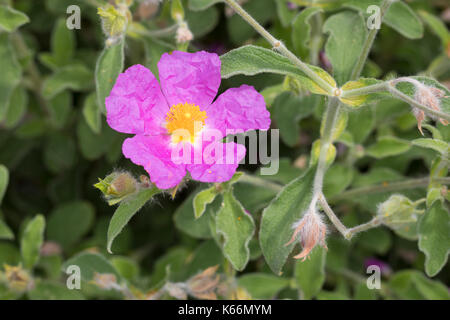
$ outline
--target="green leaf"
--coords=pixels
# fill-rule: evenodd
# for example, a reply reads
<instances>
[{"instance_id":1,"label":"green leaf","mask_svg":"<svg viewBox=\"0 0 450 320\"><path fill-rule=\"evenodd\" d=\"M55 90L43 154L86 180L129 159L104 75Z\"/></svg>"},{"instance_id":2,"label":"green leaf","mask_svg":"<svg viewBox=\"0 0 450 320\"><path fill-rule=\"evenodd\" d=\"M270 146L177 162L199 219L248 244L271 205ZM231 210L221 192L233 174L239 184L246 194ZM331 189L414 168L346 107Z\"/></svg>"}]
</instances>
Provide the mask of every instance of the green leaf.
<instances>
[{"instance_id":1,"label":"green leaf","mask_svg":"<svg viewBox=\"0 0 450 320\"><path fill-rule=\"evenodd\" d=\"M295 11L289 9L287 4L289 0L275 0L276 4L277 14L278 12L278 17L283 27L285 28L289 27L296 13Z\"/></svg>"},{"instance_id":2,"label":"green leaf","mask_svg":"<svg viewBox=\"0 0 450 320\"><path fill-rule=\"evenodd\" d=\"M105 99L109 94L118 76L122 71L124 66L124 40L122 40L117 43L105 48L98 58L95 70L95 82L98 101L98 105L103 113L106 114Z\"/></svg>"},{"instance_id":3,"label":"green leaf","mask_svg":"<svg viewBox=\"0 0 450 320\"><path fill-rule=\"evenodd\" d=\"M51 212L47 222L47 238L60 244L64 249L68 249L82 239L90 229L92 227L94 220L94 208L90 203L82 201L74 201L59 206Z\"/></svg>"},{"instance_id":4,"label":"green leaf","mask_svg":"<svg viewBox=\"0 0 450 320\"><path fill-rule=\"evenodd\" d=\"M7 112L5 116L3 124L6 129L11 129L17 126L23 118L27 110L28 100L28 96L27 92L23 86L17 86L14 90L10 98L9 102L9 106L7 106Z\"/></svg>"},{"instance_id":5,"label":"green leaf","mask_svg":"<svg viewBox=\"0 0 450 320\"><path fill-rule=\"evenodd\" d=\"M318 293L319 293L325 281L325 271L326 251L321 247L317 247L312 251L307 260L303 261L297 260L295 267L295 278L299 288L302 291L304 299L310 299L314 297Z\"/></svg>"},{"instance_id":6,"label":"green leaf","mask_svg":"<svg viewBox=\"0 0 450 320\"><path fill-rule=\"evenodd\" d=\"M97 104L97 98L95 93L91 93L91 94L87 96L84 102L83 109L83 115L86 121L86 122L90 128L94 133L99 134L101 130L101 113L99 108Z\"/></svg>"},{"instance_id":7,"label":"green leaf","mask_svg":"<svg viewBox=\"0 0 450 320\"><path fill-rule=\"evenodd\" d=\"M353 179L354 175L354 170L350 167L339 164L335 164L328 170L325 176L323 190L326 197L329 198L342 192L350 185Z\"/></svg>"},{"instance_id":8,"label":"green leaf","mask_svg":"<svg viewBox=\"0 0 450 320\"><path fill-rule=\"evenodd\" d=\"M45 220L44 216L40 215L36 215L33 219L29 221L25 227L22 237L21 242L21 251L24 267L31 270L38 261L40 254L40 249L43 243L44 238Z\"/></svg>"},{"instance_id":9,"label":"green leaf","mask_svg":"<svg viewBox=\"0 0 450 320\"><path fill-rule=\"evenodd\" d=\"M345 103L347 105L354 107L359 107L378 100L388 95L387 93L375 92L377 93L366 94L357 96L347 97L349 98L341 97L339 98L341 102ZM363 88L367 86L374 85L379 83L382 81L378 80L369 78L361 78L357 80L345 83L342 87L343 95L346 91Z\"/></svg>"},{"instance_id":10,"label":"green leaf","mask_svg":"<svg viewBox=\"0 0 450 320\"><path fill-rule=\"evenodd\" d=\"M439 273L439 272L447 262L450 249L450 218L449 213L440 201L436 201L426 212L419 222L418 230L419 232L419 240L418 244L419 248L426 256L425 263L425 270L428 276L434 276Z\"/></svg>"},{"instance_id":11,"label":"green leaf","mask_svg":"<svg viewBox=\"0 0 450 320\"><path fill-rule=\"evenodd\" d=\"M423 148L427 148L432 149L444 155L449 153L449 144L443 140L426 138L420 138L412 141L412 144Z\"/></svg>"},{"instance_id":12,"label":"green leaf","mask_svg":"<svg viewBox=\"0 0 450 320\"><path fill-rule=\"evenodd\" d=\"M68 170L75 164L76 156L76 147L75 143L72 138L61 134L62 135L52 135L48 137L45 145L44 152L44 158L45 164L49 170L55 173L63 172Z\"/></svg>"},{"instance_id":13,"label":"green leaf","mask_svg":"<svg viewBox=\"0 0 450 320\"><path fill-rule=\"evenodd\" d=\"M11 230L6 224L6 223L1 220L0 221L0 240L2 239L9 240L13 240L14 238L14 234Z\"/></svg>"},{"instance_id":14,"label":"green leaf","mask_svg":"<svg viewBox=\"0 0 450 320\"><path fill-rule=\"evenodd\" d=\"M66 89L70 89L76 91L84 91L92 87L92 72L86 67L82 65L76 65L69 65L62 68L46 79L43 84L42 93L45 98L50 99L57 95L59 93Z\"/></svg>"},{"instance_id":15,"label":"green leaf","mask_svg":"<svg viewBox=\"0 0 450 320\"><path fill-rule=\"evenodd\" d=\"M333 67L333 75L340 86L350 79L353 70L361 54L367 34L365 22L361 15L350 11L343 11L328 18L323 27L324 33L329 33L329 37L325 46L325 52Z\"/></svg>"},{"instance_id":16,"label":"green leaf","mask_svg":"<svg viewBox=\"0 0 450 320\"><path fill-rule=\"evenodd\" d=\"M222 64L221 69L222 78L229 78L235 75L241 74L250 76L262 73L272 73L284 75L290 75L294 77L307 89L313 93L326 95L327 93L295 66L285 57L271 50L251 45L247 45L231 51L221 56L221 60ZM325 71L318 67L308 65L314 72L333 87L337 87L334 79Z\"/></svg>"},{"instance_id":17,"label":"green leaf","mask_svg":"<svg viewBox=\"0 0 450 320\"><path fill-rule=\"evenodd\" d=\"M415 270L404 270L394 274L389 281L389 287L398 298L406 300L421 300L425 299L434 300L448 300L450 297L447 288L441 283L427 278L421 273Z\"/></svg>"},{"instance_id":18,"label":"green leaf","mask_svg":"<svg viewBox=\"0 0 450 320\"><path fill-rule=\"evenodd\" d=\"M69 118L72 111L72 97L71 93L67 90L65 90L58 94L53 97L49 102L48 107L50 116L49 121L56 129L60 129L65 126Z\"/></svg>"},{"instance_id":19,"label":"green leaf","mask_svg":"<svg viewBox=\"0 0 450 320\"><path fill-rule=\"evenodd\" d=\"M21 79L22 72L21 67L17 60L17 59L10 42L9 36L8 34L0 33L0 60L2 63L2 70L0 74L0 120L1 122L7 113L10 99L13 92L16 87L19 83Z\"/></svg>"},{"instance_id":20,"label":"green leaf","mask_svg":"<svg viewBox=\"0 0 450 320\"><path fill-rule=\"evenodd\" d=\"M195 39L197 39L209 33L216 27L219 22L220 15L218 8L214 7L210 7L202 11L186 11L186 17L185 19L188 24L189 28L193 34Z\"/></svg>"},{"instance_id":21,"label":"green leaf","mask_svg":"<svg viewBox=\"0 0 450 320\"><path fill-rule=\"evenodd\" d=\"M216 228L217 234L224 237L224 241L222 250L225 256L231 263L236 270L240 271L244 269L250 257L250 253L248 245L255 231L255 225L252 216L245 212L245 210L240 203L232 194L232 190L229 190L224 193L222 206L216 217Z\"/></svg>"},{"instance_id":22,"label":"green leaf","mask_svg":"<svg viewBox=\"0 0 450 320\"><path fill-rule=\"evenodd\" d=\"M249 273L251 274L246 274L238 278L238 285L246 289L253 299L273 299L277 294L281 290L289 285L290 280L286 278L275 276L270 274L262 273Z\"/></svg>"},{"instance_id":23,"label":"green leaf","mask_svg":"<svg viewBox=\"0 0 450 320\"><path fill-rule=\"evenodd\" d=\"M191 10L198 11L206 9L211 6L217 3L222 2L224 1L220 0L189 0L189 7Z\"/></svg>"},{"instance_id":24,"label":"green leaf","mask_svg":"<svg viewBox=\"0 0 450 320\"><path fill-rule=\"evenodd\" d=\"M111 274L115 275L117 280L121 279L120 275L114 267L104 256L99 254L86 252L82 252L66 261L63 265L63 270L67 270L68 266L75 265L79 267L82 280L87 281L91 281L94 277L95 273L102 274Z\"/></svg>"},{"instance_id":25,"label":"green leaf","mask_svg":"<svg viewBox=\"0 0 450 320\"><path fill-rule=\"evenodd\" d=\"M366 151L367 155L371 156L378 159L401 154L408 151L411 147L409 142L404 140L399 139L394 137L385 136L380 138L376 143L368 147Z\"/></svg>"},{"instance_id":26,"label":"green leaf","mask_svg":"<svg viewBox=\"0 0 450 320\"><path fill-rule=\"evenodd\" d=\"M75 34L73 30L69 30L66 25L66 18L60 18L55 24L53 30L51 38L51 53L45 53L40 56L42 62L52 69L54 70L58 68L69 64L72 59L73 58L76 44L75 43Z\"/></svg>"},{"instance_id":27,"label":"green leaf","mask_svg":"<svg viewBox=\"0 0 450 320\"><path fill-rule=\"evenodd\" d=\"M4 267L3 266L4 264L13 265L17 265L19 264L21 260L21 256L19 251L14 244L6 242L0 242L0 266Z\"/></svg>"},{"instance_id":28,"label":"green leaf","mask_svg":"<svg viewBox=\"0 0 450 320\"><path fill-rule=\"evenodd\" d=\"M277 126L280 130L280 135L283 142L292 147L298 143L300 136L299 121L304 118L308 117L312 113L313 109L314 96L304 97L299 97L289 92L284 92L276 98L272 107L270 110L273 120L276 122Z\"/></svg>"},{"instance_id":29,"label":"green leaf","mask_svg":"<svg viewBox=\"0 0 450 320\"><path fill-rule=\"evenodd\" d=\"M240 45L257 34L254 28L243 19L237 14L233 14L236 12L230 6L226 6L228 12L232 13L231 17L227 18L227 24L228 38L231 42L237 46ZM242 5L245 11L261 24L264 25L273 18L273 15L276 11L275 1L271 0L259 0L257 1L248 1Z\"/></svg>"},{"instance_id":30,"label":"green leaf","mask_svg":"<svg viewBox=\"0 0 450 320\"><path fill-rule=\"evenodd\" d=\"M114 267L120 274L122 277L130 281L136 278L139 274L139 267L138 263L134 260L130 258L127 257L115 256L110 261Z\"/></svg>"},{"instance_id":31,"label":"green leaf","mask_svg":"<svg viewBox=\"0 0 450 320\"><path fill-rule=\"evenodd\" d=\"M24 24L28 23L30 21L27 15L22 12L5 5L0 5L0 30L3 30L7 32L12 32Z\"/></svg>"},{"instance_id":32,"label":"green leaf","mask_svg":"<svg viewBox=\"0 0 450 320\"><path fill-rule=\"evenodd\" d=\"M347 130L351 135L354 142L360 144L365 141L374 128L375 124L375 117L373 108L363 108L350 112L349 111L348 119Z\"/></svg>"},{"instance_id":33,"label":"green leaf","mask_svg":"<svg viewBox=\"0 0 450 320\"><path fill-rule=\"evenodd\" d=\"M1 204L8 185L9 179L9 172L7 168L3 165L0 164L0 206Z\"/></svg>"},{"instance_id":34,"label":"green leaf","mask_svg":"<svg viewBox=\"0 0 450 320\"><path fill-rule=\"evenodd\" d=\"M47 281L39 281L33 289L27 293L30 300L85 300L84 296L81 294L79 290L72 290L68 289L65 285L59 283Z\"/></svg>"},{"instance_id":35,"label":"green leaf","mask_svg":"<svg viewBox=\"0 0 450 320\"><path fill-rule=\"evenodd\" d=\"M80 117L78 122L77 129L77 134L79 146L81 153L83 157L89 160L94 160L100 158L101 156L110 152L116 147L120 152L121 145L123 138L120 134L113 130L106 124L100 134L95 134L89 127L84 118Z\"/></svg>"},{"instance_id":36,"label":"green leaf","mask_svg":"<svg viewBox=\"0 0 450 320\"><path fill-rule=\"evenodd\" d=\"M420 9L419 13L421 17L424 21L430 28L441 40L443 46L444 52L448 47L450 43L450 33L443 21L437 17L425 11L421 10Z\"/></svg>"},{"instance_id":37,"label":"green leaf","mask_svg":"<svg viewBox=\"0 0 450 320\"><path fill-rule=\"evenodd\" d=\"M262 251L267 263L275 274L280 274L282 268L288 256L294 247L295 243L285 247L285 245L291 237L293 232L292 225L300 218L311 202L314 176L315 176L315 167L312 167L303 175L294 180L282 189L282 190L263 212L259 237Z\"/></svg>"},{"instance_id":38,"label":"green leaf","mask_svg":"<svg viewBox=\"0 0 450 320\"><path fill-rule=\"evenodd\" d=\"M126 200L122 201L112 217L108 228L107 239L107 249L110 254L111 252L111 247L114 240L120 233L133 216L155 195L161 192L161 190L154 188L147 188L141 190L134 196L129 196Z\"/></svg>"},{"instance_id":39,"label":"green leaf","mask_svg":"<svg viewBox=\"0 0 450 320\"><path fill-rule=\"evenodd\" d=\"M308 58L309 50L311 43L312 29L312 25L311 18L324 10L316 7L310 7L301 11L295 18L292 23L292 42L294 47L296 51L303 60L305 60Z\"/></svg>"},{"instance_id":40,"label":"green leaf","mask_svg":"<svg viewBox=\"0 0 450 320\"><path fill-rule=\"evenodd\" d=\"M206 206L205 211L202 216L197 219L194 213L193 200L198 193L194 192L189 195L189 196L177 209L174 215L174 219L175 225L178 229L192 237L202 239L206 239L211 238L211 234L209 224L210 217L210 213L215 215L213 208L215 208L215 202L217 202L219 198L216 198L216 201L212 204Z\"/></svg>"},{"instance_id":41,"label":"green leaf","mask_svg":"<svg viewBox=\"0 0 450 320\"><path fill-rule=\"evenodd\" d=\"M395 1L390 7L382 22L395 30L405 37L411 39L420 39L423 35L423 26L419 18L411 8L403 1ZM371 4L380 7L382 0L350 0L344 5L346 6L359 11L364 15L365 19L367 19L371 13L367 13L367 9Z\"/></svg>"},{"instance_id":42,"label":"green leaf","mask_svg":"<svg viewBox=\"0 0 450 320\"><path fill-rule=\"evenodd\" d=\"M215 186L210 187L210 188L203 190L196 194L193 200L194 214L196 219L199 219L203 214L206 210L207 205L212 203L218 194L217 190Z\"/></svg>"}]
</instances>

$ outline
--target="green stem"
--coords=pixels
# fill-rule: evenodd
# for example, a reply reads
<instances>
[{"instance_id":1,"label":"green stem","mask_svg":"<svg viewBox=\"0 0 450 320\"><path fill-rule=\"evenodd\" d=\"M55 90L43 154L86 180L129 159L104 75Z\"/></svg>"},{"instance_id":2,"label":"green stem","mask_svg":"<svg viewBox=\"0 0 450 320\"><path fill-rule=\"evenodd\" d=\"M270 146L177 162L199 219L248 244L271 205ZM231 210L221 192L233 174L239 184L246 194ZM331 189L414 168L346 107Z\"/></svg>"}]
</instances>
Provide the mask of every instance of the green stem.
<instances>
[{"instance_id":1,"label":"green stem","mask_svg":"<svg viewBox=\"0 0 450 320\"><path fill-rule=\"evenodd\" d=\"M348 229L347 230L346 238L348 239L352 238L355 234L377 227L381 224L381 222L379 218L376 217L374 218L368 222Z\"/></svg>"},{"instance_id":2,"label":"green stem","mask_svg":"<svg viewBox=\"0 0 450 320\"><path fill-rule=\"evenodd\" d=\"M354 97L371 94L373 93L387 91L387 86L385 82L381 82L383 83L380 83L363 87L349 90L343 90L341 94L341 98L349 98Z\"/></svg>"},{"instance_id":3,"label":"green stem","mask_svg":"<svg viewBox=\"0 0 450 320\"><path fill-rule=\"evenodd\" d=\"M223 0L231 7L248 23L263 37L270 43L272 47L286 57L303 72L319 86L330 95L333 95L336 89L316 74L312 69L289 50L286 47L283 43L275 38L237 3L233 0Z\"/></svg>"},{"instance_id":4,"label":"green stem","mask_svg":"<svg viewBox=\"0 0 450 320\"><path fill-rule=\"evenodd\" d=\"M325 173L327 169L326 160L327 155L330 147L333 142L333 133L338 116L340 107L340 103L338 97L329 97L328 105L324 116L325 118L324 122L323 133L320 140L320 151L317 168L316 174L314 180L314 194L317 195L321 194L323 185L323 181Z\"/></svg>"},{"instance_id":5,"label":"green stem","mask_svg":"<svg viewBox=\"0 0 450 320\"><path fill-rule=\"evenodd\" d=\"M325 212L329 219L340 233L346 238L349 239L348 236L348 230L342 223L328 204L322 193L319 198L319 202L324 212Z\"/></svg>"},{"instance_id":6,"label":"green stem","mask_svg":"<svg viewBox=\"0 0 450 320\"><path fill-rule=\"evenodd\" d=\"M339 201L344 199L355 198L362 195L367 195L379 193L384 192L390 192L404 190L422 188L427 187L430 182L429 176L424 178L412 179L396 182L387 182L379 185L375 185L353 189L348 191L343 192L340 194L335 196L330 199L333 202ZM444 178L435 178L432 182L437 182L443 184L450 184L450 177Z\"/></svg>"},{"instance_id":7,"label":"green stem","mask_svg":"<svg viewBox=\"0 0 450 320\"><path fill-rule=\"evenodd\" d=\"M355 66L353 70L351 75L350 80L356 80L360 76L366 62L369 54L379 30L380 29L374 28L369 33L367 37L363 46L363 49ZM381 5L380 10L380 21L383 21L384 17L392 3L397 0L384 0Z\"/></svg>"},{"instance_id":8,"label":"green stem","mask_svg":"<svg viewBox=\"0 0 450 320\"><path fill-rule=\"evenodd\" d=\"M444 119L448 121L450 121L450 114L445 113L437 110L432 109L424 105L419 103L415 100L402 92L396 88L393 84L389 83L386 87L387 87L387 89L393 96L398 98L406 102L412 106L417 108L423 111L427 114L430 114L439 118Z\"/></svg>"},{"instance_id":9,"label":"green stem","mask_svg":"<svg viewBox=\"0 0 450 320\"><path fill-rule=\"evenodd\" d=\"M410 105L419 109L423 111L427 114L430 114L437 117L445 120L450 121L450 114L445 113L428 107L425 105L421 104L414 99L407 95L402 92L395 87L395 83L399 81L396 80L392 80L390 81L381 83L360 88L350 90L342 92L341 97L343 98L347 98L385 91L391 93L394 97L404 101Z\"/></svg>"},{"instance_id":10,"label":"green stem","mask_svg":"<svg viewBox=\"0 0 450 320\"><path fill-rule=\"evenodd\" d=\"M259 177L247 174L245 174L239 179L238 183L244 183L259 187L269 189L277 193L282 190L283 186L279 184L263 179Z\"/></svg>"}]
</instances>

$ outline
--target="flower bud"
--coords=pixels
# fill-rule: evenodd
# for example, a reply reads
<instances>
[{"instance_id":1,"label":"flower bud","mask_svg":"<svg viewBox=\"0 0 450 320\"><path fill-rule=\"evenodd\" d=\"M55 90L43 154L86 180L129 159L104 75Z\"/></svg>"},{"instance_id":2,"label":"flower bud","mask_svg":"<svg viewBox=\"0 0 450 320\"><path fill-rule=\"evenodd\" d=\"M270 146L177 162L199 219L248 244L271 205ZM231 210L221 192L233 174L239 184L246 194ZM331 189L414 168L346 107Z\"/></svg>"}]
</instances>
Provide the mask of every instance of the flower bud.
<instances>
[{"instance_id":1,"label":"flower bud","mask_svg":"<svg viewBox=\"0 0 450 320\"><path fill-rule=\"evenodd\" d=\"M107 5L106 7L99 7L97 14L101 17L102 27L104 33L110 39L115 39L121 37L124 33L127 27L129 11L127 7L124 5L117 8L111 5Z\"/></svg>"},{"instance_id":2,"label":"flower bud","mask_svg":"<svg viewBox=\"0 0 450 320\"><path fill-rule=\"evenodd\" d=\"M192 39L193 41L193 35L191 31L189 29L186 23L181 23L176 32L176 40L177 44L183 44L191 41Z\"/></svg>"},{"instance_id":3,"label":"flower bud","mask_svg":"<svg viewBox=\"0 0 450 320\"><path fill-rule=\"evenodd\" d=\"M128 196L136 192L138 188L138 183L132 175L127 172L115 172L107 176L104 180L99 178L99 182L93 186L98 188L104 195L110 206L121 201Z\"/></svg>"},{"instance_id":4,"label":"flower bud","mask_svg":"<svg viewBox=\"0 0 450 320\"><path fill-rule=\"evenodd\" d=\"M409 227L409 225L417 223L418 218L418 213L420 213L416 208L416 204L412 201L406 197L402 195L393 195L387 200L379 205L377 215L381 222L395 230L402 228Z\"/></svg>"},{"instance_id":5,"label":"flower bud","mask_svg":"<svg viewBox=\"0 0 450 320\"><path fill-rule=\"evenodd\" d=\"M13 291L18 292L23 292L30 289L33 286L33 282L28 272L20 266L11 266L6 264L4 265L5 273L5 278L8 288Z\"/></svg>"}]
</instances>

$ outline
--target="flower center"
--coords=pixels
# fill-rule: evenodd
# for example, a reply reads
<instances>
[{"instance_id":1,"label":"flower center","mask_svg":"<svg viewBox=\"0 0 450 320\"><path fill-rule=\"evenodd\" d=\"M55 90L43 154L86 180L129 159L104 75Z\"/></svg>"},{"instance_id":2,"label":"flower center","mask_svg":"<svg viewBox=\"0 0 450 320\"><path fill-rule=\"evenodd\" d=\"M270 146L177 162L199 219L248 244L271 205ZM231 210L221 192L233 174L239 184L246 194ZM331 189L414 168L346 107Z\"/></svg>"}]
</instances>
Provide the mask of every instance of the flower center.
<instances>
[{"instance_id":1,"label":"flower center","mask_svg":"<svg viewBox=\"0 0 450 320\"><path fill-rule=\"evenodd\" d=\"M172 143L187 142L194 143L197 135L202 129L205 124L205 120L207 117L206 112L200 110L199 106L188 103L181 103L172 106L166 116L166 126L168 133L172 135Z\"/></svg>"}]
</instances>

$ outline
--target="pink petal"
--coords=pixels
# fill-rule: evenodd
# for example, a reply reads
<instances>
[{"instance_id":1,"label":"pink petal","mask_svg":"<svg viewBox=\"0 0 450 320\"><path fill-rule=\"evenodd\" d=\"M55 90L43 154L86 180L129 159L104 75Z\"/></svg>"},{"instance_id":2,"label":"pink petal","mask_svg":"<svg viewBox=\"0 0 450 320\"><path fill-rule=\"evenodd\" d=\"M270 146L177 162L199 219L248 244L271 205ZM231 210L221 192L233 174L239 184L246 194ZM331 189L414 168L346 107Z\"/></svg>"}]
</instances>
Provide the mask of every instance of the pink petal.
<instances>
[{"instance_id":1,"label":"pink petal","mask_svg":"<svg viewBox=\"0 0 450 320\"><path fill-rule=\"evenodd\" d=\"M123 144L122 150L125 157L129 158L135 164L143 166L150 176L151 181L160 189L168 189L176 186L182 180L186 173L186 169L184 164L176 164L171 160L170 137L168 136L154 136L152 137L140 135L136 135L135 137L126 139Z\"/></svg>"},{"instance_id":2,"label":"pink petal","mask_svg":"<svg viewBox=\"0 0 450 320\"><path fill-rule=\"evenodd\" d=\"M228 89L218 97L216 101L205 109L207 113L206 126L210 128L215 128L221 130L224 136L226 135L226 130L240 130L244 132L250 130L268 130L271 122L269 112L266 108L266 105L263 96L255 90L252 86L242 85L241 87Z\"/></svg>"},{"instance_id":3,"label":"pink petal","mask_svg":"<svg viewBox=\"0 0 450 320\"><path fill-rule=\"evenodd\" d=\"M221 62L217 54L203 51L192 53L173 51L172 55L167 53L163 54L158 64L158 68L160 77L161 88L170 106L180 103L193 103L203 108L211 104L217 93L221 80Z\"/></svg>"},{"instance_id":4,"label":"pink petal","mask_svg":"<svg viewBox=\"0 0 450 320\"><path fill-rule=\"evenodd\" d=\"M203 182L224 182L230 180L234 173L235 173L240 161L245 157L246 150L245 146L233 142L229 143L224 143L215 141L209 144L204 142L202 157L202 160L200 164L193 164L187 165L187 169L190 173L193 179ZM215 147L222 152L217 154L206 149L214 150Z\"/></svg>"},{"instance_id":5,"label":"pink petal","mask_svg":"<svg viewBox=\"0 0 450 320\"><path fill-rule=\"evenodd\" d=\"M143 134L157 134L162 131L161 124L164 120L165 115L169 109L166 101L161 91L157 80L150 70L141 65L134 65L119 75L113 88L110 94L105 101L107 113L107 121L110 126L117 131L126 133Z\"/></svg>"}]
</instances>

